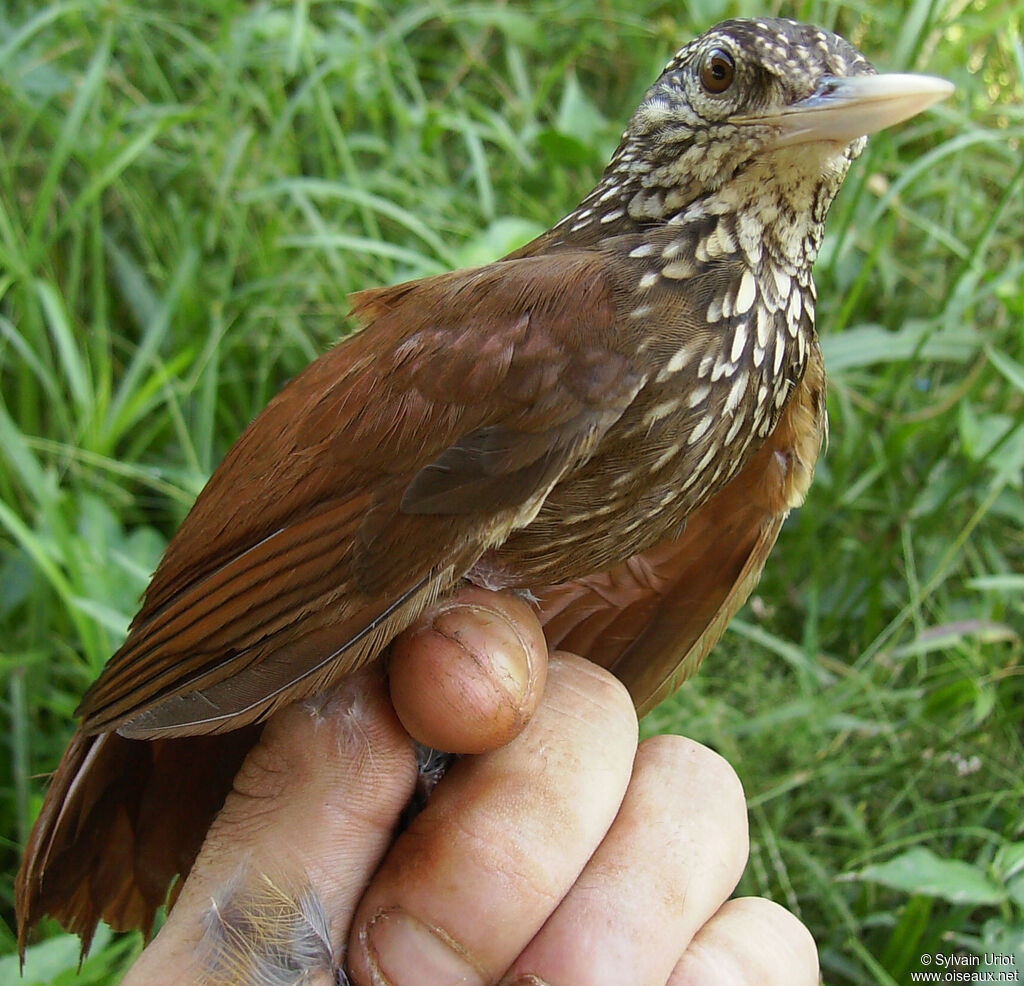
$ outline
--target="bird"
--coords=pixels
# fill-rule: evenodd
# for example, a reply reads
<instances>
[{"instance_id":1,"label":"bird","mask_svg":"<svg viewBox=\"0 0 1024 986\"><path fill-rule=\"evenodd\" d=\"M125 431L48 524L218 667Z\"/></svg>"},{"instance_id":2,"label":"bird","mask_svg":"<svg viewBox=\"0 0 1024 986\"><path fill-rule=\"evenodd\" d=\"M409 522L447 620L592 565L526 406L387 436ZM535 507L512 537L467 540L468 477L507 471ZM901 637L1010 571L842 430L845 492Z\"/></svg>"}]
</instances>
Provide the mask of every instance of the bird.
<instances>
[{"instance_id":1,"label":"bird","mask_svg":"<svg viewBox=\"0 0 1024 986\"><path fill-rule=\"evenodd\" d=\"M816 330L812 266L821 244L827 211L868 134L911 117L951 93L950 83L924 75L879 74L854 46L830 31L784 19L734 19L719 24L681 48L646 92L595 189L549 230L498 262L353 294L351 311L363 328L328 351L285 386L231 448L168 546L123 643L81 701L78 724L33 827L15 887L21 955L30 929L48 913L89 944L99 921L148 933L174 879L187 875L208 828L266 717L285 704L316 694L382 655L395 635L463 582L518 591L533 601L550 643L605 665L624 682L642 715L693 674L755 585L787 514L805 499L826 430L825 372Z\"/></svg>"}]
</instances>

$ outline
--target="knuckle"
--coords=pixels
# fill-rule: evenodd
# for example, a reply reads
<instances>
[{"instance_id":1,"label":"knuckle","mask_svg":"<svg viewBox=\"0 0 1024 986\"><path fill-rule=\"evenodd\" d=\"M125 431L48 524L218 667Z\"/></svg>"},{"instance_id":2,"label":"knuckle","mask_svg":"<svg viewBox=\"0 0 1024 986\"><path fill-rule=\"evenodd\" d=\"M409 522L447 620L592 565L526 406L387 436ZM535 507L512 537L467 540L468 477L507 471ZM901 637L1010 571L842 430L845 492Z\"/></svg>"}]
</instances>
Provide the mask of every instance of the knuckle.
<instances>
[{"instance_id":1,"label":"knuckle","mask_svg":"<svg viewBox=\"0 0 1024 986\"><path fill-rule=\"evenodd\" d=\"M638 727L636 712L626 687L609 671L574 655L560 653L550 661L548 695L556 708L565 715L579 721L583 729L597 741L618 745L625 742L635 746Z\"/></svg>"},{"instance_id":2,"label":"knuckle","mask_svg":"<svg viewBox=\"0 0 1024 986\"><path fill-rule=\"evenodd\" d=\"M251 750L235 778L233 786L234 792L247 800L256 801L272 801L280 797L294 779L296 765L285 750L261 742Z\"/></svg>"},{"instance_id":3,"label":"knuckle","mask_svg":"<svg viewBox=\"0 0 1024 986\"><path fill-rule=\"evenodd\" d=\"M712 749L686 737L670 734L663 734L644 740L638 752L638 768L652 772L665 779L663 789L672 792L678 784L685 783L687 789L697 788L712 793L723 810L746 812L746 800L741 780L730 762Z\"/></svg>"},{"instance_id":4,"label":"knuckle","mask_svg":"<svg viewBox=\"0 0 1024 986\"><path fill-rule=\"evenodd\" d=\"M784 982L793 986L815 986L819 981L819 962L816 944L809 930L794 914L778 903L762 897L746 897L729 900L725 906L735 916L741 917L749 937L771 944L770 952L776 965L767 981L772 984Z\"/></svg>"}]
</instances>

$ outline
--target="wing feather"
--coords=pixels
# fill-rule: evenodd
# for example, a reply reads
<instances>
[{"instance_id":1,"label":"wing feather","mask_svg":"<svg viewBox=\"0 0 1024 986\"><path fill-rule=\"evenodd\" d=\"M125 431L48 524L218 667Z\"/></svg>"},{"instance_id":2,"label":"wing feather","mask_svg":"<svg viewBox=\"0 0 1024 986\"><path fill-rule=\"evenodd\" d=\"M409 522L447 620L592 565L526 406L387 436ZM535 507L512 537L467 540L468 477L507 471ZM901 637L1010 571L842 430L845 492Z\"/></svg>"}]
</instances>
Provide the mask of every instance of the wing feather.
<instances>
[{"instance_id":1,"label":"wing feather","mask_svg":"<svg viewBox=\"0 0 1024 986\"><path fill-rule=\"evenodd\" d=\"M124 644L83 699L80 709L87 734L115 728L130 736L188 735L238 727L321 687L372 658L437 595L447 591L485 551L531 520L558 478L585 458L633 399L643 382L615 329L616 303L606 258L594 250L521 259L355 296L354 310L370 322L364 331L312 364L273 400L224 459L167 550Z\"/></svg>"}]
</instances>

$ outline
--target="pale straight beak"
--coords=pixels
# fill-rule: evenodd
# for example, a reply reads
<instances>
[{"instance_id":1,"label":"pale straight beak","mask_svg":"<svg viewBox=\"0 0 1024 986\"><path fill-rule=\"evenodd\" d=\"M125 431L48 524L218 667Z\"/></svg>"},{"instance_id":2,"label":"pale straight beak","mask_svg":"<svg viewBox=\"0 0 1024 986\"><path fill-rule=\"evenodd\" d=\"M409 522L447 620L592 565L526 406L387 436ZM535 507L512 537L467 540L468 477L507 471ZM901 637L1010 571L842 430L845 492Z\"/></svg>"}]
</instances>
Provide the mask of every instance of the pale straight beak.
<instances>
[{"instance_id":1,"label":"pale straight beak","mask_svg":"<svg viewBox=\"0 0 1024 986\"><path fill-rule=\"evenodd\" d=\"M908 119L952 94L954 90L952 83L936 77L910 74L883 74L846 77L826 77L813 95L776 113L733 118L732 122L777 125L780 129L776 146L782 146L821 141L844 145L864 136Z\"/></svg>"}]
</instances>

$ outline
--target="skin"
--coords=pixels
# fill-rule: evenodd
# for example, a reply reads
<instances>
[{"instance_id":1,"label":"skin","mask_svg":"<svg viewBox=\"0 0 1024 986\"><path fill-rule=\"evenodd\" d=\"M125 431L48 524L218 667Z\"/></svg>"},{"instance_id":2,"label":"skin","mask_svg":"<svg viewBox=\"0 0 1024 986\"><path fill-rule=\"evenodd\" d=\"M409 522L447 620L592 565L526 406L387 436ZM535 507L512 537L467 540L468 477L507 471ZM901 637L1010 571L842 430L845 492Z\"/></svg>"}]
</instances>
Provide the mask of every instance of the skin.
<instances>
[{"instance_id":1,"label":"skin","mask_svg":"<svg viewBox=\"0 0 1024 986\"><path fill-rule=\"evenodd\" d=\"M393 704L380 675L366 672L317 703L291 706L270 720L261 742L250 754L168 921L123 982L169 986L197 981L202 915L225 888L267 872L285 887L312 884L322 899L338 961L344 948L353 981L361 986L510 983L534 986L601 986L628 982L643 986L815 986L819 980L816 949L808 931L792 914L763 898L728 899L746 864L748 843L745 802L740 782L727 762L704 746L678 736L658 736L637 745L637 720L625 688L605 670L567 653L548 654L532 609L513 595L470 589L421 618L394 646L390 674ZM416 736L480 754L457 762L404 834L393 840L394 826L414 787L416 772L412 744L395 708Z\"/></svg>"}]
</instances>

